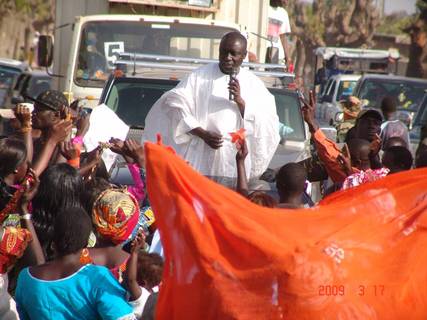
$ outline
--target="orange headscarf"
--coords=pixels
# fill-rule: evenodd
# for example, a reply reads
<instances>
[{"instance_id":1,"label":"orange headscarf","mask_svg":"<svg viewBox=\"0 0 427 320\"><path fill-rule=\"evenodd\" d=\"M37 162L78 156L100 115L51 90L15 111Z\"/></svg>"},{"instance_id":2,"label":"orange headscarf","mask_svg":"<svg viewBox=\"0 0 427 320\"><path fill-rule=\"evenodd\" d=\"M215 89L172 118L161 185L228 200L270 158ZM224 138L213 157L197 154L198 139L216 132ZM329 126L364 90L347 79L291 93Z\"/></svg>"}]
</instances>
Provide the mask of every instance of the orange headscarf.
<instances>
[{"instance_id":1,"label":"orange headscarf","mask_svg":"<svg viewBox=\"0 0 427 320\"><path fill-rule=\"evenodd\" d=\"M157 307L157 319L296 319L300 320L327 319L425 319L427 315L427 292L424 287L427 282L427 231L427 169L392 175L381 180L332 195L315 208L292 210L263 208L251 203L241 196L199 175L182 160L161 146L147 143L146 148L148 191L162 239L166 259L163 283Z\"/></svg>"},{"instance_id":2,"label":"orange headscarf","mask_svg":"<svg viewBox=\"0 0 427 320\"><path fill-rule=\"evenodd\" d=\"M137 200L127 191L119 189L108 189L102 193L95 202L93 206L92 219L97 231L104 237L111 240L114 244L119 244L127 240L138 223L139 213L139 206Z\"/></svg>"}]
</instances>

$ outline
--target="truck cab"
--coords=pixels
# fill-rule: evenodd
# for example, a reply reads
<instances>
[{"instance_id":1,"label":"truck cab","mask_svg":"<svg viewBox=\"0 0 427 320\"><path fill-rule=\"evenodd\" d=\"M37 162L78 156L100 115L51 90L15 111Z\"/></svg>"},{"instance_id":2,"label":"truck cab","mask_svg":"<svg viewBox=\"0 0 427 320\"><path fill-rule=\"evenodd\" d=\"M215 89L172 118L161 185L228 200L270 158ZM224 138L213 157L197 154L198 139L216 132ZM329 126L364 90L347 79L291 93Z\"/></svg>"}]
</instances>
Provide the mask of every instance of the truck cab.
<instances>
[{"instance_id":1,"label":"truck cab","mask_svg":"<svg viewBox=\"0 0 427 320\"><path fill-rule=\"evenodd\" d=\"M356 86L357 82L361 76L356 74L340 74L331 77L327 82L325 86L324 91L320 96L317 106L316 111L317 115L317 119L326 125L334 125L337 113L342 112L342 108L340 102L346 99L352 95L353 91Z\"/></svg>"},{"instance_id":2,"label":"truck cab","mask_svg":"<svg viewBox=\"0 0 427 320\"><path fill-rule=\"evenodd\" d=\"M232 31L240 31L240 26L234 24L203 19L180 17L170 17L135 15L94 15L90 16L77 16L72 23L57 30L55 38L59 38L59 48L52 49L53 40L41 41L47 44L44 48L39 48L39 64L47 66L53 61L53 73L57 75L52 88L65 92L70 101L76 99L86 99L86 107L93 108L98 104L102 89L109 75L114 68L115 54L126 52L134 54L146 54L182 57L197 59L217 59L219 44L223 35Z\"/></svg>"}]
</instances>

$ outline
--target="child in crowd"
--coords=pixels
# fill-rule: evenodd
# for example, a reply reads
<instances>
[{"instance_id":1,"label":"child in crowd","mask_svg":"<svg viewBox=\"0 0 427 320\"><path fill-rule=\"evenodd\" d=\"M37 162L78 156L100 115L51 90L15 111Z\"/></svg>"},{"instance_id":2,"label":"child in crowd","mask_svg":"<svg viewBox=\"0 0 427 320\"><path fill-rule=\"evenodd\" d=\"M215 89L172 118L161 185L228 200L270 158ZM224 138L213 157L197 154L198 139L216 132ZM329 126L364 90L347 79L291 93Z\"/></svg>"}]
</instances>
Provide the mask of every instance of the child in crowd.
<instances>
[{"instance_id":1,"label":"child in crowd","mask_svg":"<svg viewBox=\"0 0 427 320\"><path fill-rule=\"evenodd\" d=\"M412 168L413 162L413 158L411 153L406 147L400 146L392 146L385 150L382 158L382 162L383 166L389 169L391 174L409 170Z\"/></svg>"},{"instance_id":2,"label":"child in crowd","mask_svg":"<svg viewBox=\"0 0 427 320\"><path fill-rule=\"evenodd\" d=\"M410 140L407 126L404 123L397 119L397 108L395 99L387 96L388 97L384 97L381 103L381 110L385 120L381 126L381 132L380 136L382 141L382 149L385 150L387 142L390 138L397 137L401 138L405 143L404 148L405 146L408 150L410 146L409 143Z\"/></svg>"},{"instance_id":3,"label":"child in crowd","mask_svg":"<svg viewBox=\"0 0 427 320\"><path fill-rule=\"evenodd\" d=\"M279 207L286 208L303 208L303 196L305 189L305 185L307 178L307 173L305 168L301 164L295 163L289 163L281 167L276 177L276 186L279 194L280 200Z\"/></svg>"},{"instance_id":4,"label":"child in crowd","mask_svg":"<svg viewBox=\"0 0 427 320\"><path fill-rule=\"evenodd\" d=\"M147 301L152 294L158 292L163 270L163 260L157 253L148 253L144 251L145 245L145 237L142 231L139 231L131 246L131 252L124 278L124 286L128 291L130 304L132 305L135 314L138 319L140 319L143 313Z\"/></svg>"}]
</instances>

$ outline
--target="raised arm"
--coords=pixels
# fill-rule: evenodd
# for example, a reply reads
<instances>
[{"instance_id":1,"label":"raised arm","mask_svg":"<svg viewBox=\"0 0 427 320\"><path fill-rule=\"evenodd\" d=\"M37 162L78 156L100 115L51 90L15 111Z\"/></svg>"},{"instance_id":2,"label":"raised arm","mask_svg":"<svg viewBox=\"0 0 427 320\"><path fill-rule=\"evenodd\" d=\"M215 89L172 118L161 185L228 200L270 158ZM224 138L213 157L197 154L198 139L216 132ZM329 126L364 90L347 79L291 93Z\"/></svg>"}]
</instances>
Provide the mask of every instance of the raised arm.
<instances>
[{"instance_id":1,"label":"raised arm","mask_svg":"<svg viewBox=\"0 0 427 320\"><path fill-rule=\"evenodd\" d=\"M142 292L140 286L137 281L138 268L137 265L138 259L138 255L139 251L144 249L145 245L145 237L142 231L139 231L135 239L132 243L130 257L127 263L127 267L124 276L124 286L128 291L130 295L129 301L135 301L141 296Z\"/></svg>"},{"instance_id":2,"label":"raised arm","mask_svg":"<svg viewBox=\"0 0 427 320\"><path fill-rule=\"evenodd\" d=\"M19 104L14 111L15 115L21 126L20 133L26 146L27 152L27 162L31 163L33 158L33 147L32 132L31 113L29 108Z\"/></svg>"},{"instance_id":3,"label":"raised arm","mask_svg":"<svg viewBox=\"0 0 427 320\"><path fill-rule=\"evenodd\" d=\"M39 265L45 263L45 259L44 254L35 230L31 219L31 215L28 209L29 204L34 197L37 192L39 184L39 180L37 176L31 168L30 170L30 175L28 180L24 183L22 191L23 193L20 199L18 207L20 210L19 215L20 213L21 226L27 229L31 233L32 239L27 248L25 252L25 255L30 262L30 264L34 264Z\"/></svg>"},{"instance_id":4,"label":"raised arm","mask_svg":"<svg viewBox=\"0 0 427 320\"><path fill-rule=\"evenodd\" d=\"M43 147L40 155L33 165L34 172L38 177L46 169L58 143L65 140L69 135L71 131L72 127L72 121L67 121L62 120L56 124L51 130L49 134L48 138Z\"/></svg>"},{"instance_id":5,"label":"raised arm","mask_svg":"<svg viewBox=\"0 0 427 320\"><path fill-rule=\"evenodd\" d=\"M320 129L315 119L315 110L316 100L314 92L310 90L310 101L308 102L301 98L300 99L303 104L302 110L304 119L308 126L313 140L316 146L319 158L323 163L331 179L337 183L343 182L348 175L343 167L341 159L341 151L336 143L328 139Z\"/></svg>"},{"instance_id":6,"label":"raised arm","mask_svg":"<svg viewBox=\"0 0 427 320\"><path fill-rule=\"evenodd\" d=\"M241 141L236 142L237 151L236 155L237 175L237 186L236 191L242 195L246 197L247 197L249 193L248 189L248 185L245 166L245 160L248 154L248 150L247 145L245 140Z\"/></svg>"}]
</instances>

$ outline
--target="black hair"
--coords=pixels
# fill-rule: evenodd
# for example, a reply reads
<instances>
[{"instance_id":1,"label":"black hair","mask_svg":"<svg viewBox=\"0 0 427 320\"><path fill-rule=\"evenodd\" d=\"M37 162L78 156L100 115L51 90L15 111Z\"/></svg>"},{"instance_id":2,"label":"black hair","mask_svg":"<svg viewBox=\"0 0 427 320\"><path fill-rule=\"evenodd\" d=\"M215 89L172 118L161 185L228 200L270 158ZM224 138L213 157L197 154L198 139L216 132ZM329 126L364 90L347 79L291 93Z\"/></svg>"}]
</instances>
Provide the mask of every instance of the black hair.
<instances>
[{"instance_id":1,"label":"black hair","mask_svg":"<svg viewBox=\"0 0 427 320\"><path fill-rule=\"evenodd\" d=\"M56 255L60 257L70 254L76 253L87 246L89 237L92 230L91 220L86 212L80 207L69 207L59 212L54 222L53 241L55 247Z\"/></svg>"},{"instance_id":2,"label":"black hair","mask_svg":"<svg viewBox=\"0 0 427 320\"><path fill-rule=\"evenodd\" d=\"M406 142L403 138L396 136L395 137L391 137L386 140L384 144L384 148L383 149L385 150L389 148L394 146L398 146L407 147L407 143Z\"/></svg>"},{"instance_id":3,"label":"black hair","mask_svg":"<svg viewBox=\"0 0 427 320\"><path fill-rule=\"evenodd\" d=\"M277 207L277 201L271 196L261 191L253 191L248 197L249 200L254 203L264 207L273 208Z\"/></svg>"},{"instance_id":4,"label":"black hair","mask_svg":"<svg viewBox=\"0 0 427 320\"><path fill-rule=\"evenodd\" d=\"M418 168L427 167L427 145L421 144L420 144L417 149L415 159L415 167Z\"/></svg>"},{"instance_id":5,"label":"black hair","mask_svg":"<svg viewBox=\"0 0 427 320\"><path fill-rule=\"evenodd\" d=\"M304 166L298 163L288 163L280 168L280 169L276 176L276 186L280 194L281 193L294 194L299 193L303 194L305 187L305 182L307 179L307 172Z\"/></svg>"},{"instance_id":6,"label":"black hair","mask_svg":"<svg viewBox=\"0 0 427 320\"><path fill-rule=\"evenodd\" d=\"M147 289L151 289L154 287L159 285L162 279L163 267L164 262L161 256L156 253L148 253L141 251L138 255L138 273L137 277L139 285L146 287Z\"/></svg>"},{"instance_id":7,"label":"black hair","mask_svg":"<svg viewBox=\"0 0 427 320\"><path fill-rule=\"evenodd\" d=\"M4 209L11 199L12 197L13 190L4 182L4 178L13 173L17 168L21 164L26 160L27 156L27 150L25 145L23 141L15 138L4 138L0 140L0 210Z\"/></svg>"},{"instance_id":8,"label":"black hair","mask_svg":"<svg viewBox=\"0 0 427 320\"><path fill-rule=\"evenodd\" d=\"M113 187L112 186L106 179L96 177L84 183L84 190L82 194L82 202L83 206L85 209L89 214L91 217L94 202L99 196L102 192Z\"/></svg>"},{"instance_id":9,"label":"black hair","mask_svg":"<svg viewBox=\"0 0 427 320\"><path fill-rule=\"evenodd\" d=\"M384 154L383 156L384 158L387 154L391 156L391 162L388 166L390 170L390 173L394 173L407 170L411 170L413 162L413 158L411 153L407 148L400 146L393 146L387 149L386 149Z\"/></svg>"},{"instance_id":10,"label":"black hair","mask_svg":"<svg viewBox=\"0 0 427 320\"><path fill-rule=\"evenodd\" d=\"M281 7L282 7L282 1L280 0L270 0L270 6L274 8Z\"/></svg>"},{"instance_id":11,"label":"black hair","mask_svg":"<svg viewBox=\"0 0 427 320\"><path fill-rule=\"evenodd\" d=\"M27 150L25 145L23 141L15 138L6 138L4 139L0 139L0 179L3 179L10 174L13 173L16 168L26 160L27 156Z\"/></svg>"},{"instance_id":12,"label":"black hair","mask_svg":"<svg viewBox=\"0 0 427 320\"><path fill-rule=\"evenodd\" d=\"M396 112L396 104L395 99L389 96L385 96L387 97L384 97L381 103L381 110L383 114L389 114L395 112Z\"/></svg>"},{"instance_id":13,"label":"black hair","mask_svg":"<svg viewBox=\"0 0 427 320\"><path fill-rule=\"evenodd\" d=\"M351 157L360 152L364 149L369 149L370 147L370 143L368 140L356 138L352 138L354 139L350 139L347 143Z\"/></svg>"},{"instance_id":14,"label":"black hair","mask_svg":"<svg viewBox=\"0 0 427 320\"><path fill-rule=\"evenodd\" d=\"M65 163L49 166L40 177L40 184L38 192L32 202L33 208L33 223L42 246L45 250L46 255L49 257L52 252L49 251L53 235L55 221L58 213L70 207L82 207L81 198L81 194L83 190L83 181L78 171L71 166Z\"/></svg>"}]
</instances>

